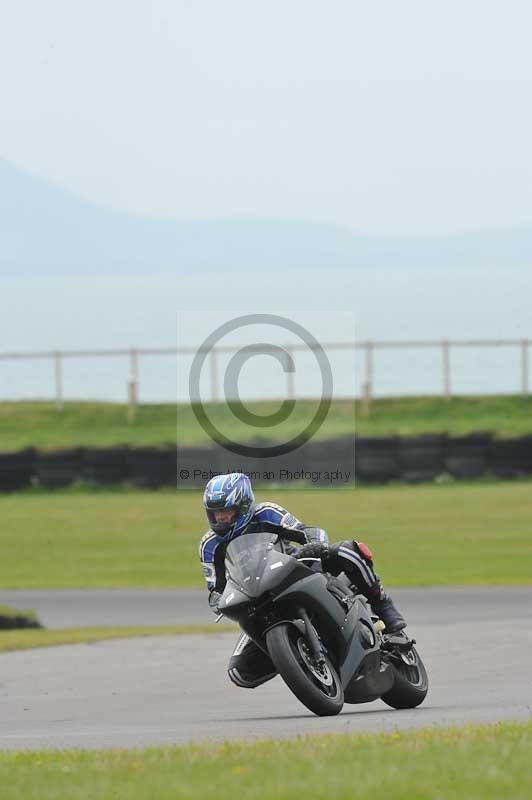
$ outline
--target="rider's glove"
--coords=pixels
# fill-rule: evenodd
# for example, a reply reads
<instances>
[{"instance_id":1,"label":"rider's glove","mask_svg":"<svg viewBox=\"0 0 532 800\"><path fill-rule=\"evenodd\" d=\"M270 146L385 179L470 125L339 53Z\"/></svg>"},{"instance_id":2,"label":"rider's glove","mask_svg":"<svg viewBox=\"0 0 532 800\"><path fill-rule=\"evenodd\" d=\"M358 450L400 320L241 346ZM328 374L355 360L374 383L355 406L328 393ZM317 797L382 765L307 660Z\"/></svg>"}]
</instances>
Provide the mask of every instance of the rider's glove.
<instances>
[{"instance_id":1,"label":"rider's glove","mask_svg":"<svg viewBox=\"0 0 532 800\"><path fill-rule=\"evenodd\" d=\"M215 590L211 590L209 597L209 605L214 614L218 614L220 613L218 605L221 597L221 593L220 593Z\"/></svg>"},{"instance_id":2,"label":"rider's glove","mask_svg":"<svg viewBox=\"0 0 532 800\"><path fill-rule=\"evenodd\" d=\"M296 559L308 559L321 560L323 566L328 556L329 549L327 545L317 542L314 542L303 545L295 555Z\"/></svg>"}]
</instances>

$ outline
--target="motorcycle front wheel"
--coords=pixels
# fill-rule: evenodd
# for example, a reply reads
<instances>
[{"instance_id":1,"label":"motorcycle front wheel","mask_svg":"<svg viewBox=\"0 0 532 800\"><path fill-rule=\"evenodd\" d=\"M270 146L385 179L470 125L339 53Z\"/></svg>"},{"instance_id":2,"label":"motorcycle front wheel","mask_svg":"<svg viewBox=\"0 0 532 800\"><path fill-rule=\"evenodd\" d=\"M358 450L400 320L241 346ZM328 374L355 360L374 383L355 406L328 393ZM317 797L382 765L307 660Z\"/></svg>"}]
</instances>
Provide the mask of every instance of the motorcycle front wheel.
<instances>
[{"instance_id":1,"label":"motorcycle front wheel","mask_svg":"<svg viewBox=\"0 0 532 800\"><path fill-rule=\"evenodd\" d=\"M298 699L310 710L318 716L337 715L344 705L344 694L340 679L333 665L325 655L318 664L313 657L310 646L306 639L296 626L287 622L272 628L266 635L266 641L269 654L277 670L287 685Z\"/></svg>"}]
</instances>

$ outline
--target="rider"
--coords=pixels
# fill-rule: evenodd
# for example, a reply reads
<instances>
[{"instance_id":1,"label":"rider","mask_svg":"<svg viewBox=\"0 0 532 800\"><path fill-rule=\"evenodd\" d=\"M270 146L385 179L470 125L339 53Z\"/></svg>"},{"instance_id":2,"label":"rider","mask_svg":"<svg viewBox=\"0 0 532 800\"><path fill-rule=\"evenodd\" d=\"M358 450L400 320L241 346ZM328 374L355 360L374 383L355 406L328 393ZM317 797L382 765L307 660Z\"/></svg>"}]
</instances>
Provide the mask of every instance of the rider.
<instances>
[{"instance_id":1,"label":"rider","mask_svg":"<svg viewBox=\"0 0 532 800\"><path fill-rule=\"evenodd\" d=\"M349 540L329 545L328 536L321 528L306 526L281 506L271 502L256 503L249 478L240 472L213 477L207 484L203 498L203 502L210 528L201 540L199 552L209 593L209 604L214 612L218 614L218 602L225 587L225 551L230 541L243 534L262 532L276 533L285 541L296 542L303 547L288 547L288 552L299 558L306 557L320 559L325 572L336 575L343 572L360 593L368 599L374 612L384 622L386 633L396 632L406 627L406 622L384 590L379 578L374 572L372 554L365 543ZM253 688L276 676L276 671L270 659L244 632L238 640L229 665L229 676L234 683L245 688Z\"/></svg>"}]
</instances>

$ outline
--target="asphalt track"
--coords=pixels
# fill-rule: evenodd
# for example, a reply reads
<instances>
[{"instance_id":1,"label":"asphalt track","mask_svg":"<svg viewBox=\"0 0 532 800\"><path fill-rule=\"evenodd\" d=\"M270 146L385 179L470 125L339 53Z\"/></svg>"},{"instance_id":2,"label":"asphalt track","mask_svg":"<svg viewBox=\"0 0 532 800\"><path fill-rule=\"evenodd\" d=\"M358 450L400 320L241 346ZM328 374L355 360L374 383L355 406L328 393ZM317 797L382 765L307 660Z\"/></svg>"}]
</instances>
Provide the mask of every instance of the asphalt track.
<instances>
[{"instance_id":1,"label":"asphalt track","mask_svg":"<svg viewBox=\"0 0 532 800\"><path fill-rule=\"evenodd\" d=\"M410 633L415 637L430 674L431 688L426 701L418 710L394 711L380 701L361 706L349 706L337 717L317 718L300 705L279 678L253 691L239 689L230 683L224 670L235 640L235 633L134 639L0 654L0 748L106 748L178 743L204 738L277 737L335 732L375 732L432 725L446 725L532 717L532 588L492 589L435 589L394 591L397 601L408 616ZM178 594L180 613L172 622L202 621L185 615L188 601L196 607L197 593ZM77 603L70 603L69 624L94 624L73 621L83 593L76 592ZM152 592L162 605L170 601L173 614L175 594ZM8 594L13 603L15 592L1 593L0 604ZM156 623L166 622L158 607Z\"/></svg>"},{"instance_id":2,"label":"asphalt track","mask_svg":"<svg viewBox=\"0 0 532 800\"><path fill-rule=\"evenodd\" d=\"M0 590L0 603L35 610L46 628L128 625L167 625L212 623L214 619L207 603L207 592L202 589L74 589L70 590ZM427 589L411 588L394 589L392 593L397 603L407 616L410 624L441 624L462 617L470 621L503 621L532 614L532 587L439 587Z\"/></svg>"}]
</instances>

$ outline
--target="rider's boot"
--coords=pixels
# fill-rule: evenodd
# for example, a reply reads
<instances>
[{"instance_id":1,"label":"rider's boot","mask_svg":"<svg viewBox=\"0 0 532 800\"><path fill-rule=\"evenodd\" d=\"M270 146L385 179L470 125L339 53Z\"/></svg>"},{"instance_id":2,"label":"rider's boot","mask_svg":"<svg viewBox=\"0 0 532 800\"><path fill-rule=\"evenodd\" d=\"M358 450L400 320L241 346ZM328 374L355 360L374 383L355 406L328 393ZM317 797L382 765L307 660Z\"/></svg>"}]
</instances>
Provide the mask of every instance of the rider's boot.
<instances>
[{"instance_id":1,"label":"rider's boot","mask_svg":"<svg viewBox=\"0 0 532 800\"><path fill-rule=\"evenodd\" d=\"M406 621L402 615L395 606L390 596L386 594L380 582L373 586L367 594L373 612L381 619L385 626L385 633L394 633L398 632L406 627Z\"/></svg>"}]
</instances>

